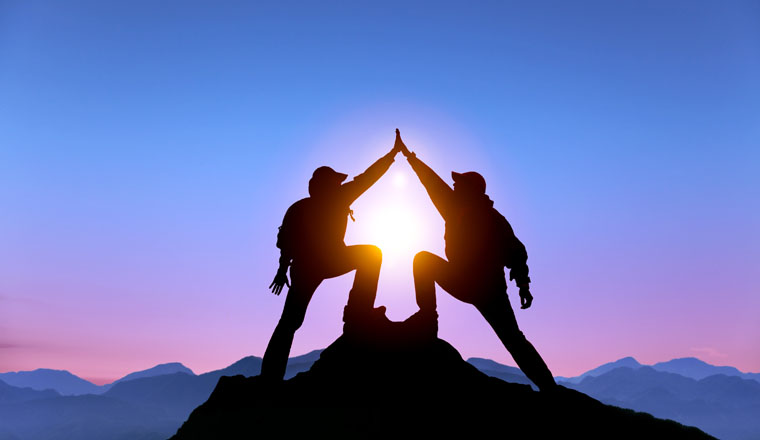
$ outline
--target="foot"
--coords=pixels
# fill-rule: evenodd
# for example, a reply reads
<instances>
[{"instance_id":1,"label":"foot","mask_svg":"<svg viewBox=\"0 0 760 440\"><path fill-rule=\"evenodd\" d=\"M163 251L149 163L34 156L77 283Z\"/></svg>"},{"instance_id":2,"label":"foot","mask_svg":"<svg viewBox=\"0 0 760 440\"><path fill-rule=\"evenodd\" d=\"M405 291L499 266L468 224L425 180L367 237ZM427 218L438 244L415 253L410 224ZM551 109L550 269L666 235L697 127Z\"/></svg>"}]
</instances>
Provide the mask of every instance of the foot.
<instances>
[{"instance_id":1,"label":"foot","mask_svg":"<svg viewBox=\"0 0 760 440\"><path fill-rule=\"evenodd\" d=\"M385 316L386 307L382 306L368 310L362 310L350 309L347 305L344 309L343 322L344 320L344 333L360 334L363 333L372 333L381 327L392 322Z\"/></svg>"},{"instance_id":2,"label":"foot","mask_svg":"<svg viewBox=\"0 0 760 440\"><path fill-rule=\"evenodd\" d=\"M434 310L426 311L420 310L407 319L406 322L419 332L426 337L433 338L437 338L438 324L438 313Z\"/></svg>"}]
</instances>

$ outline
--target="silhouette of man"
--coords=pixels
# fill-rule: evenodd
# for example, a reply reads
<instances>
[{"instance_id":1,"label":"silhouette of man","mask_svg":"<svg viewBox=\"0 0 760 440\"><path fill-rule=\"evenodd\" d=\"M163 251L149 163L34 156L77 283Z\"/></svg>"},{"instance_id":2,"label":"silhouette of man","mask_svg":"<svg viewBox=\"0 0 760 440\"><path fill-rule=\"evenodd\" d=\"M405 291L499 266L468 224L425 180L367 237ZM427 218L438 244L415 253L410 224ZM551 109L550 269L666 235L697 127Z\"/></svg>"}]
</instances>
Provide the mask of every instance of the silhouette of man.
<instances>
[{"instance_id":1,"label":"silhouette of man","mask_svg":"<svg viewBox=\"0 0 760 440\"><path fill-rule=\"evenodd\" d=\"M309 182L309 197L296 202L287 210L278 234L277 246L281 251L278 271L269 287L275 295L279 295L286 284L289 289L281 317L274 331L264 355L261 374L265 378L283 380L295 332L303 323L307 307L316 289L323 280L339 276L356 269L354 281L344 313L344 332L349 333L368 320L386 320L383 307L373 309L382 257L380 249L373 245L359 245L347 246L344 241L348 217L354 218L350 205L385 173L393 162L398 149L395 144L393 149L374 163L363 173L346 183L342 183L348 176L325 166L317 168ZM293 286L288 282L287 273L289 267Z\"/></svg>"},{"instance_id":2,"label":"silhouette of man","mask_svg":"<svg viewBox=\"0 0 760 440\"><path fill-rule=\"evenodd\" d=\"M410 319L421 323L433 332L437 332L437 321L435 283L457 299L475 306L491 326L525 375L542 390L554 389L556 385L550 371L536 350L519 329L515 316L506 293L505 266L510 269L510 280L516 280L523 310L531 306L533 298L530 292L526 250L522 243L517 239L509 223L493 206L493 201L485 194L486 184L484 178L476 172L452 173L453 189L404 145L397 129L395 146L400 149L417 175L445 222L445 250L448 261L425 250L415 255L413 269L416 297L420 310Z\"/></svg>"}]
</instances>

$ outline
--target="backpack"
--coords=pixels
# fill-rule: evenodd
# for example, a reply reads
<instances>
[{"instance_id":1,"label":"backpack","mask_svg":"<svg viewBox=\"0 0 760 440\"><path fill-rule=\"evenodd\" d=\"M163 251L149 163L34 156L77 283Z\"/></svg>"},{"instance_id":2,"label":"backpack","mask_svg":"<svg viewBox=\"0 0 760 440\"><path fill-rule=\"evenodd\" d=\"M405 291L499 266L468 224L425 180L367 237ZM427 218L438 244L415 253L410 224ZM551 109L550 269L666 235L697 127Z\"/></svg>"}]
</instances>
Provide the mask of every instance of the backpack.
<instances>
[{"instance_id":1,"label":"backpack","mask_svg":"<svg viewBox=\"0 0 760 440\"><path fill-rule=\"evenodd\" d=\"M298 201L289 207L285 214L281 225L278 230L276 245L285 255L294 256L298 243L303 243L307 234L307 220L310 215L311 201L308 197Z\"/></svg>"}]
</instances>

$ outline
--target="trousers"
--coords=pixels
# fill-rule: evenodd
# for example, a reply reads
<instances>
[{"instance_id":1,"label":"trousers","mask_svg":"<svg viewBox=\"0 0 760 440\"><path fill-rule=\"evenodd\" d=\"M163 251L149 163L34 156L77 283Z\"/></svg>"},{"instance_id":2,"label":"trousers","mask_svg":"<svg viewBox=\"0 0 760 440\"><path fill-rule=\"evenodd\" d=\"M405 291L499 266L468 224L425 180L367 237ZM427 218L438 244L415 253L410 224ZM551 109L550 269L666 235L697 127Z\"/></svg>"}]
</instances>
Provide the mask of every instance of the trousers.
<instances>
[{"instance_id":1,"label":"trousers","mask_svg":"<svg viewBox=\"0 0 760 440\"><path fill-rule=\"evenodd\" d=\"M416 300L422 312L433 312L436 308L435 283L458 300L474 305L496 333L499 339L523 372L540 389L549 389L556 385L550 370L537 351L520 330L506 292L506 283L503 272L485 271L473 266L467 267L453 264L438 256L429 252L419 252L414 259L413 266Z\"/></svg>"},{"instance_id":2,"label":"trousers","mask_svg":"<svg viewBox=\"0 0 760 440\"><path fill-rule=\"evenodd\" d=\"M363 312L370 312L374 306L382 258L381 250L375 245L355 245L340 247L329 253L309 258L295 259L290 269L291 285L288 291L281 317L269 342L263 358L261 376L278 380L284 378L288 360L295 333L303 324L308 305L314 293L322 281L356 270L353 285L349 295L347 309Z\"/></svg>"}]
</instances>

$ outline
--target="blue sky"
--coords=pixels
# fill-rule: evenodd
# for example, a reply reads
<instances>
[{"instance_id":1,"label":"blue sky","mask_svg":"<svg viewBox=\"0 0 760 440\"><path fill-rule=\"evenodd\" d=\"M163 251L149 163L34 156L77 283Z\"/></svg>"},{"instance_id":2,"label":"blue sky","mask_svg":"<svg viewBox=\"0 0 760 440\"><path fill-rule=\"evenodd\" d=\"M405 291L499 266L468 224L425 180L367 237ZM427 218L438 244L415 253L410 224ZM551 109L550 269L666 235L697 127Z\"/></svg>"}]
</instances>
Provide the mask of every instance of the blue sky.
<instances>
[{"instance_id":1,"label":"blue sky","mask_svg":"<svg viewBox=\"0 0 760 440\"><path fill-rule=\"evenodd\" d=\"M221 366L247 354L261 354L283 304L266 290L276 267L275 231L287 206L304 195L312 169L325 163L355 176L390 147L396 126L421 157L440 172L478 170L487 178L489 194L528 247L537 301L533 310L518 313L518 321L557 374L570 375L617 357L633 355L645 362L690 355L760 371L757 271L760 265L760 166L760 5L756 2L382 2L0 2L0 205L0 350L4 350L0 370L65 367L93 377L109 377L160 362L181 361L200 371ZM371 242L375 238L363 222L371 208L407 197L418 212L404 207L406 218L424 219L425 236L398 261L409 261L416 250L442 250L442 227L402 159L388 173L401 173L409 184L400 191L382 182L355 205L358 219L346 242ZM441 301L441 335L466 355L511 361L480 317L464 304ZM337 334L350 276L323 285L293 346L296 354L327 345ZM389 315L400 320L414 311L410 269L387 257L378 300L389 304Z\"/></svg>"}]
</instances>

